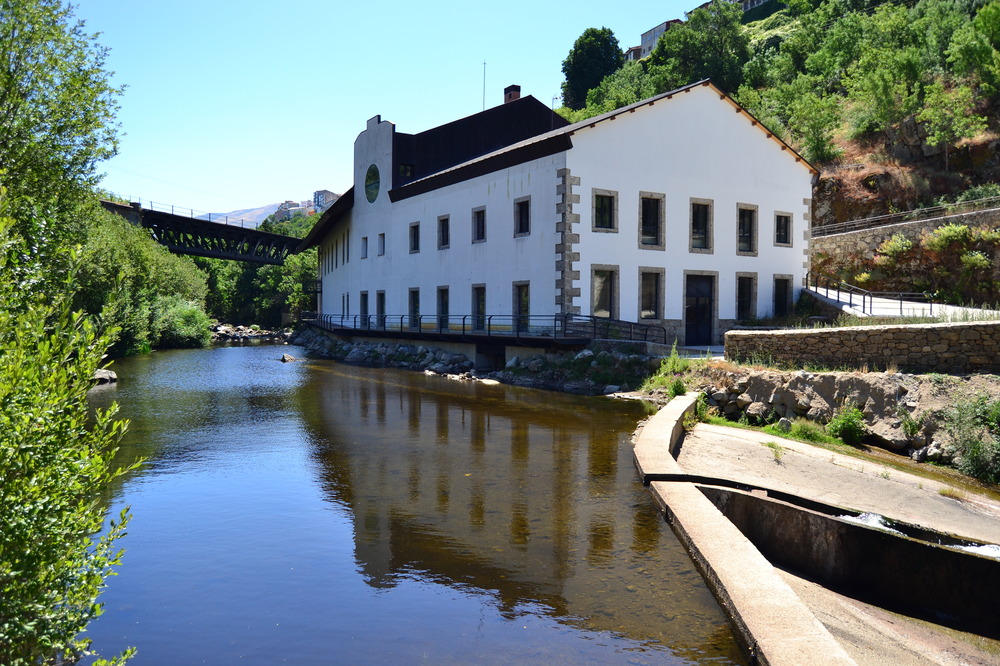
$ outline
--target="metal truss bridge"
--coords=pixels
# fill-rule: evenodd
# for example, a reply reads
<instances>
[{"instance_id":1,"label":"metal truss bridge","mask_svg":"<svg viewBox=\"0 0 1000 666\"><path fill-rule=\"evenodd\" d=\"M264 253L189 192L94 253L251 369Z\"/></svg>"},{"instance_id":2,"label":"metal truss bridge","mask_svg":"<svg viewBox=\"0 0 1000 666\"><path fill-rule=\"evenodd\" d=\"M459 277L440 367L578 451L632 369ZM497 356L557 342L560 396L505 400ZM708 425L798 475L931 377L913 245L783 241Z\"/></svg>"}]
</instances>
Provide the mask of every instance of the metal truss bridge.
<instances>
[{"instance_id":1,"label":"metal truss bridge","mask_svg":"<svg viewBox=\"0 0 1000 666\"><path fill-rule=\"evenodd\" d=\"M175 214L172 207L170 211L145 208L135 203L130 205L102 200L103 208L120 215L134 224L150 229L153 238L174 253L266 264L282 264L289 254L294 253L300 242L299 238L264 232L245 226L242 220L231 221L226 218L210 220Z\"/></svg>"}]
</instances>

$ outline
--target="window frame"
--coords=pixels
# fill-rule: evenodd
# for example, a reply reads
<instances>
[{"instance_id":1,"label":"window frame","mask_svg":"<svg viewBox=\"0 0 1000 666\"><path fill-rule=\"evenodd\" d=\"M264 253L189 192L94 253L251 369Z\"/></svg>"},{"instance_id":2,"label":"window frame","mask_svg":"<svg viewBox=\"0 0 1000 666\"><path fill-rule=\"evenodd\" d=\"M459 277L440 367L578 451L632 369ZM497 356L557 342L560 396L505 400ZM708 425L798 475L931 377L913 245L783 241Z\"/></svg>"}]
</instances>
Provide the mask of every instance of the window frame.
<instances>
[{"instance_id":1,"label":"window frame","mask_svg":"<svg viewBox=\"0 0 1000 666\"><path fill-rule=\"evenodd\" d=\"M360 258L363 260L368 258L368 237L364 235L361 239L361 254Z\"/></svg>"},{"instance_id":2,"label":"window frame","mask_svg":"<svg viewBox=\"0 0 1000 666\"><path fill-rule=\"evenodd\" d=\"M386 236L384 232L379 232L377 239L377 256L384 256L386 252Z\"/></svg>"},{"instance_id":3,"label":"window frame","mask_svg":"<svg viewBox=\"0 0 1000 666\"><path fill-rule=\"evenodd\" d=\"M736 272L736 304L735 317L736 321L746 321L756 319L758 315L757 305L758 299L758 274L755 272ZM743 317L740 306L740 286L741 280L750 280L751 285L747 316Z\"/></svg>"},{"instance_id":4,"label":"window frame","mask_svg":"<svg viewBox=\"0 0 1000 666\"><path fill-rule=\"evenodd\" d=\"M742 256L758 256L759 206L751 204L737 203L736 245L736 254ZM744 216L749 214L752 227L749 234L744 233ZM750 249L741 249L741 242L744 237L749 237L750 243Z\"/></svg>"},{"instance_id":5,"label":"window frame","mask_svg":"<svg viewBox=\"0 0 1000 666\"><path fill-rule=\"evenodd\" d=\"M782 211L776 211L774 215L774 245L778 247L793 247L793 214ZM782 218L784 218L785 230L785 239L783 242L779 236L779 231L781 227Z\"/></svg>"},{"instance_id":6,"label":"window frame","mask_svg":"<svg viewBox=\"0 0 1000 666\"><path fill-rule=\"evenodd\" d=\"M714 200L698 198L691 198L689 202L689 253L710 254L714 254ZM703 206L707 208L705 226L705 247L700 247L695 245L695 206Z\"/></svg>"},{"instance_id":7,"label":"window frame","mask_svg":"<svg viewBox=\"0 0 1000 666\"><path fill-rule=\"evenodd\" d=\"M484 243L487 239L487 219L485 206L481 206L472 209L471 213L472 233L472 243ZM481 235L479 227L481 223Z\"/></svg>"},{"instance_id":8,"label":"window frame","mask_svg":"<svg viewBox=\"0 0 1000 666\"><path fill-rule=\"evenodd\" d=\"M450 249L450 216L446 215L438 216L437 243L437 250Z\"/></svg>"},{"instance_id":9,"label":"window frame","mask_svg":"<svg viewBox=\"0 0 1000 666\"><path fill-rule=\"evenodd\" d=\"M410 223L409 228L409 254L415 254L420 252L420 221Z\"/></svg>"},{"instance_id":10,"label":"window frame","mask_svg":"<svg viewBox=\"0 0 1000 666\"><path fill-rule=\"evenodd\" d=\"M665 219L666 197L664 193L640 191L639 194L637 235L638 233L638 248L645 250L665 250ZM644 209L644 202L648 200L654 200L658 201L657 208L658 208L656 221L657 231L657 243L648 243L644 242L644 224L645 220Z\"/></svg>"},{"instance_id":11,"label":"window frame","mask_svg":"<svg viewBox=\"0 0 1000 666\"><path fill-rule=\"evenodd\" d=\"M619 216L618 209L619 197L617 191L596 188L592 188L591 228L593 232L602 233L617 233L619 229ZM607 198L611 200L610 221L610 226L598 226L598 200L600 198Z\"/></svg>"},{"instance_id":12,"label":"window frame","mask_svg":"<svg viewBox=\"0 0 1000 666\"><path fill-rule=\"evenodd\" d=\"M607 318L616 320L620 319L620 265L592 264L591 269L590 291L591 295L590 301L591 305L590 312L593 317ZM603 273L609 273L611 282L610 287L610 302L607 315L597 315L597 299L598 293L596 289L597 280L596 280L598 272Z\"/></svg>"},{"instance_id":13,"label":"window frame","mask_svg":"<svg viewBox=\"0 0 1000 666\"><path fill-rule=\"evenodd\" d=\"M513 237L518 238L529 236L531 232L531 196L526 196L515 199L513 203L514 227Z\"/></svg>"},{"instance_id":14,"label":"window frame","mask_svg":"<svg viewBox=\"0 0 1000 666\"><path fill-rule=\"evenodd\" d=\"M665 268L661 267L640 266L638 269L638 282L637 321L650 320L661 320L664 318L665 298ZM654 316L645 316L644 299L643 281L645 275L655 275L657 279L656 287Z\"/></svg>"}]
</instances>

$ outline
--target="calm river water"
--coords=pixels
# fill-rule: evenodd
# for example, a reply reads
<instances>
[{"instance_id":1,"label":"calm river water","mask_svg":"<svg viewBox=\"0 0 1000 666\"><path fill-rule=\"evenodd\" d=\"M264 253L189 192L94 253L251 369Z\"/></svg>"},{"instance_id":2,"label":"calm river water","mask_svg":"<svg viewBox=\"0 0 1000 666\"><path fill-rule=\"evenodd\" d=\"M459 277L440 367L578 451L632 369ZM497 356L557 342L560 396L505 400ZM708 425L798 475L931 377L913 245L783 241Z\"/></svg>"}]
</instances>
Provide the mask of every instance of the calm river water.
<instances>
[{"instance_id":1,"label":"calm river water","mask_svg":"<svg viewBox=\"0 0 1000 666\"><path fill-rule=\"evenodd\" d=\"M630 434L644 414L643 405L431 377L414 372L352 367L325 361L279 363L281 353L303 354L295 347L235 346L205 350L160 352L115 363L119 385L91 392L96 405L117 400L131 427L121 457L146 457L146 464L115 487L110 497L113 513L126 504L133 508L123 564L102 598L107 611L89 627L94 648L107 657L130 645L140 650L133 664L518 663L743 663L730 628L694 566L638 481L631 460Z\"/></svg>"}]
</instances>

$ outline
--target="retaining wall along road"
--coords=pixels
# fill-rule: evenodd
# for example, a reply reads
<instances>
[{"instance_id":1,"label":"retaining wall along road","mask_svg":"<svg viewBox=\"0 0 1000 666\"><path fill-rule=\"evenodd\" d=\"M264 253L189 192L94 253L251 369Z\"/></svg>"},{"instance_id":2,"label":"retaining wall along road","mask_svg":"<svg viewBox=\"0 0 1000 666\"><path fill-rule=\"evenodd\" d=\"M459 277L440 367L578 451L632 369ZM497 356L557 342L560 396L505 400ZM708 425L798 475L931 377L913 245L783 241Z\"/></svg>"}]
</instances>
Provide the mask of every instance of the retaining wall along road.
<instances>
[{"instance_id":1,"label":"retaining wall along road","mask_svg":"<svg viewBox=\"0 0 1000 666\"><path fill-rule=\"evenodd\" d=\"M815 365L837 368L846 368L866 366L871 369L893 367L903 370L962 374L976 372L1000 373L1000 322L925 324L756 331L730 331L725 334L725 355L728 360L745 361L757 358L798 366Z\"/></svg>"}]
</instances>

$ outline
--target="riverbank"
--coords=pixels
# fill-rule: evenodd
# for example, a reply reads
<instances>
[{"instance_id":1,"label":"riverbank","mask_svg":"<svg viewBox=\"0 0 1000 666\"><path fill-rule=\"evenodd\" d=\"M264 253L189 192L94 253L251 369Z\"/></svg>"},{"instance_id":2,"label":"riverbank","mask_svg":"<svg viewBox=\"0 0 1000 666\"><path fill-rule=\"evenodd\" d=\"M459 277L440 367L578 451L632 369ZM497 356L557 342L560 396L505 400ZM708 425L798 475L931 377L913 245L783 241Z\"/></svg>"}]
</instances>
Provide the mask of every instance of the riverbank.
<instances>
[{"instance_id":1,"label":"riverbank","mask_svg":"<svg viewBox=\"0 0 1000 666\"><path fill-rule=\"evenodd\" d=\"M764 663L887 663L899 664L994 663L1000 658L1000 642L897 614L836 593L812 581L775 568L747 538L712 504L691 478L667 482L654 481L649 485L659 505L727 609L750 651ZM932 481L863 463L807 444L787 442L775 449L763 433L699 424L685 433L683 416L694 407L697 392L674 401L646 422L635 438L635 462L641 474L723 478L754 486L776 489L793 496L890 516L939 531L995 540L1000 531L1000 502L981 497L953 498ZM938 572L944 581L959 572Z\"/></svg>"}]
</instances>

